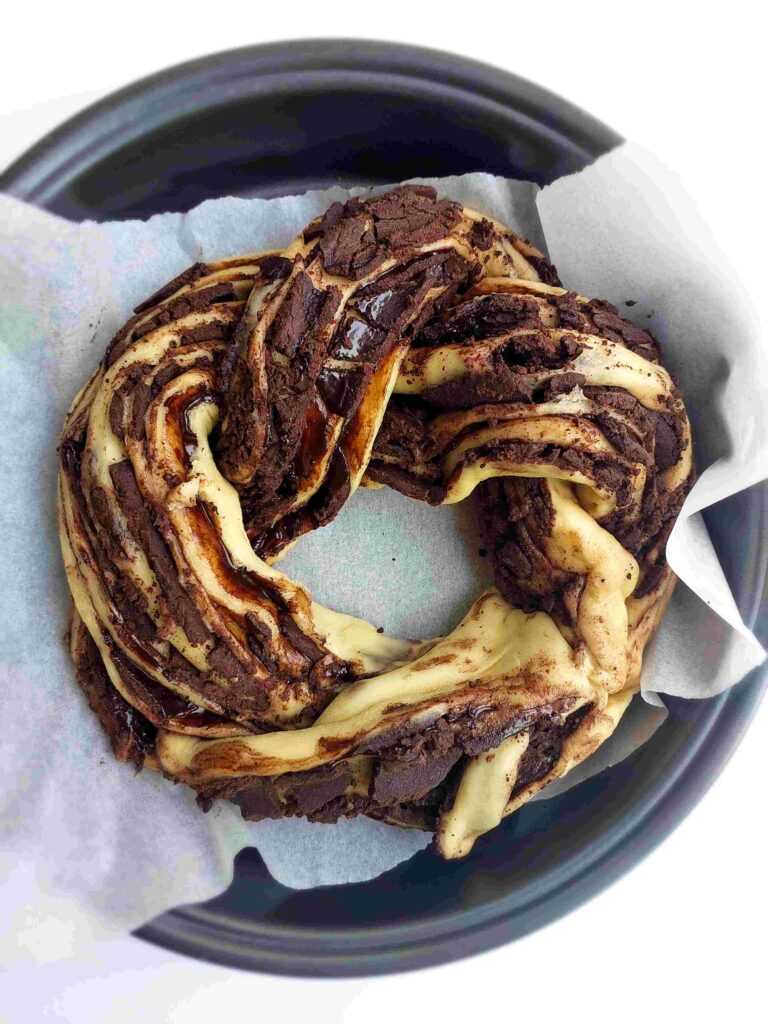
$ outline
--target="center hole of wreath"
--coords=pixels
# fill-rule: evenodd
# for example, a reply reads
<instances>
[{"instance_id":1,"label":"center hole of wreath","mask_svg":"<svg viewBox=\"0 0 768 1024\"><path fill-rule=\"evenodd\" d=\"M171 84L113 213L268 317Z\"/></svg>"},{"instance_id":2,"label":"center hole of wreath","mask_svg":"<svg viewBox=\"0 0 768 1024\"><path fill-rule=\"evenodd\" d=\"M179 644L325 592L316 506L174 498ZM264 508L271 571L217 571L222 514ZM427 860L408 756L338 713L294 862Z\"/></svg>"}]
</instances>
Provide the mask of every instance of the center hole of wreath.
<instances>
[{"instance_id":1,"label":"center hole of wreath","mask_svg":"<svg viewBox=\"0 0 768 1024\"><path fill-rule=\"evenodd\" d=\"M313 599L333 609L364 618L390 635L418 639L444 634L459 622L476 596L493 583L491 561L480 554L482 542L476 524L474 504L471 497L458 504L435 508L408 498L388 488L373 490L360 488L352 497L330 525L302 538L275 566L311 591Z\"/></svg>"}]
</instances>

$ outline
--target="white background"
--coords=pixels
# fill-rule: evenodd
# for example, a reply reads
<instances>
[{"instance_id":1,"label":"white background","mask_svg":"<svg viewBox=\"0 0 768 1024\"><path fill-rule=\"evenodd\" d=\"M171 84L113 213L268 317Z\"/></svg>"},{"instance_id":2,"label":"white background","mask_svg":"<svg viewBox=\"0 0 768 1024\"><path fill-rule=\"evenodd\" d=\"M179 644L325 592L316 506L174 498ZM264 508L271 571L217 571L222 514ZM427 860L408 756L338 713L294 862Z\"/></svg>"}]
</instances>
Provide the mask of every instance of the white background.
<instances>
[{"instance_id":1,"label":"white background","mask_svg":"<svg viewBox=\"0 0 768 1024\"><path fill-rule=\"evenodd\" d=\"M583 2L436 4L422 0L326 4L229 2L214 5L136 0L129 5L15 3L0 37L0 168L61 120L108 92L152 71L214 50L298 36L351 36L390 39L453 50L503 67L556 91L655 152L679 171L755 295L763 293L765 225L754 199L764 190L765 41L754 19L757 4L732 2L727 5ZM181 1023L261 1019L363 1022L414 1020L426 1014L444 1024L493 1017L550 1022L675 1020L756 1022L765 1020L765 926L768 904L764 742L768 713L764 706L727 770L702 803L666 842L625 878L569 917L511 946L447 967L375 980L315 982L248 975L173 956L128 937L71 960L0 978L0 1023L58 1020L82 1024L144 1021Z\"/></svg>"}]
</instances>

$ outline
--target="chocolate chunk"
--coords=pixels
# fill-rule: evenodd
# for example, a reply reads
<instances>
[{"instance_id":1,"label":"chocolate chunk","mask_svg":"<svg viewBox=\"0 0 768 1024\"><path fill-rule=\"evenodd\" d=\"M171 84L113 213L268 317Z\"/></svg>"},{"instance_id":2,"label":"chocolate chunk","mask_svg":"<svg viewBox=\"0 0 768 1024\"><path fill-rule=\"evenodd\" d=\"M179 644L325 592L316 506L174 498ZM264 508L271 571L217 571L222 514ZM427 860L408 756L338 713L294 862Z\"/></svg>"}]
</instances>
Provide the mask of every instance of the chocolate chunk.
<instances>
[{"instance_id":1,"label":"chocolate chunk","mask_svg":"<svg viewBox=\"0 0 768 1024\"><path fill-rule=\"evenodd\" d=\"M309 330L318 330L329 321L340 299L340 295L336 289L331 292L315 288L309 275L302 271L296 275L284 299L279 308L268 333L267 342L277 351L281 352L290 358L294 356Z\"/></svg>"},{"instance_id":2,"label":"chocolate chunk","mask_svg":"<svg viewBox=\"0 0 768 1024\"><path fill-rule=\"evenodd\" d=\"M246 615L247 631L246 635L248 646L269 671L273 673L277 672L277 665L271 653L273 641L271 632L266 624L262 623L254 613L248 611Z\"/></svg>"},{"instance_id":3,"label":"chocolate chunk","mask_svg":"<svg viewBox=\"0 0 768 1024\"><path fill-rule=\"evenodd\" d=\"M117 362L128 349L132 343L133 339L133 332L141 316L136 314L122 327L112 339L108 346L104 356L103 363L104 368L107 369Z\"/></svg>"},{"instance_id":4,"label":"chocolate chunk","mask_svg":"<svg viewBox=\"0 0 768 1024\"><path fill-rule=\"evenodd\" d=\"M424 391L422 396L424 401L438 408L451 410L470 409L477 405L495 403L531 403L537 383L521 375L512 375L505 366L497 372L472 373L463 377L434 386Z\"/></svg>"},{"instance_id":5,"label":"chocolate chunk","mask_svg":"<svg viewBox=\"0 0 768 1024\"><path fill-rule=\"evenodd\" d=\"M383 357L400 338L401 329L413 334L419 330L422 322L431 316L437 306L450 299L455 289L468 280L472 270L471 264L455 253L430 253L414 259L382 275L360 289L350 304L351 315L346 317L333 343L331 353L338 358L366 359ZM436 287L445 288L441 295L424 304L418 316L405 327L405 322L412 317L427 290Z\"/></svg>"},{"instance_id":6,"label":"chocolate chunk","mask_svg":"<svg viewBox=\"0 0 768 1024\"><path fill-rule=\"evenodd\" d=\"M371 357L378 358L384 353L384 344L387 339L387 332L374 326L366 321L351 317L347 317L343 322L341 328L335 337L329 354L338 359L363 359Z\"/></svg>"},{"instance_id":7,"label":"chocolate chunk","mask_svg":"<svg viewBox=\"0 0 768 1024\"><path fill-rule=\"evenodd\" d=\"M226 679L246 683L251 678L251 674L246 666L241 663L228 646L220 641L210 652L208 656L208 662L213 669Z\"/></svg>"},{"instance_id":8,"label":"chocolate chunk","mask_svg":"<svg viewBox=\"0 0 768 1024\"><path fill-rule=\"evenodd\" d=\"M126 460L110 466L110 473L118 501L125 515L132 534L145 551L174 617L193 643L204 643L211 637L196 606L181 585L178 572L170 552L158 529L151 520L144 498L140 491L130 462Z\"/></svg>"},{"instance_id":9,"label":"chocolate chunk","mask_svg":"<svg viewBox=\"0 0 768 1024\"><path fill-rule=\"evenodd\" d=\"M536 329L542 327L537 302L526 296L502 293L477 296L458 305L423 329L419 341L432 344L479 341L525 327Z\"/></svg>"},{"instance_id":10,"label":"chocolate chunk","mask_svg":"<svg viewBox=\"0 0 768 1024\"><path fill-rule=\"evenodd\" d=\"M496 232L492 223L488 219L483 219L474 223L470 232L470 241L473 246L483 251L489 250L495 238Z\"/></svg>"},{"instance_id":11,"label":"chocolate chunk","mask_svg":"<svg viewBox=\"0 0 768 1024\"><path fill-rule=\"evenodd\" d=\"M109 410L109 415L110 429L120 440L124 440L123 425L124 402L122 393L118 390L114 394L110 403Z\"/></svg>"},{"instance_id":12,"label":"chocolate chunk","mask_svg":"<svg viewBox=\"0 0 768 1024\"><path fill-rule=\"evenodd\" d=\"M95 486L91 492L91 506L93 513L89 531L92 554L103 585L118 614L114 621L115 629L124 636L127 643L131 644L136 640L144 643L153 641L157 636L154 624L147 614L146 597L136 587L131 578L116 569L114 562L123 555L118 542L119 529L116 525L110 503L103 488ZM85 523L89 520L88 510L81 487L79 461L73 465L70 458L63 456L62 461L66 472L70 475L70 482L79 518Z\"/></svg>"},{"instance_id":13,"label":"chocolate chunk","mask_svg":"<svg viewBox=\"0 0 768 1024\"><path fill-rule=\"evenodd\" d=\"M145 439L145 416L152 399L152 391L150 385L142 381L133 388L133 400L129 428L131 436L140 441Z\"/></svg>"},{"instance_id":14,"label":"chocolate chunk","mask_svg":"<svg viewBox=\"0 0 768 1024\"><path fill-rule=\"evenodd\" d=\"M292 812L302 816L311 815L344 794L352 779L351 772L345 764L328 766L311 772L286 774L280 777L279 787L287 801Z\"/></svg>"},{"instance_id":15,"label":"chocolate chunk","mask_svg":"<svg viewBox=\"0 0 768 1024\"><path fill-rule=\"evenodd\" d=\"M476 499L481 534L492 559L496 585L513 606L528 612L539 611L554 612L567 624L573 618L565 597L568 590L579 577L555 568L550 561L546 551L554 520L554 512L547 488L540 480L520 478L499 478L483 482L476 490Z\"/></svg>"},{"instance_id":16,"label":"chocolate chunk","mask_svg":"<svg viewBox=\"0 0 768 1024\"><path fill-rule=\"evenodd\" d=\"M395 290L381 291L369 297L360 297L356 304L359 313L368 320L371 324L384 330L388 330L398 323L404 313L410 310L413 298L417 290L417 285L402 285Z\"/></svg>"},{"instance_id":17,"label":"chocolate chunk","mask_svg":"<svg viewBox=\"0 0 768 1024\"><path fill-rule=\"evenodd\" d=\"M377 238L387 243L393 250L429 244L441 240L458 222L463 212L457 203L444 199L438 199L434 189L428 186L404 185L369 200L368 206L374 218Z\"/></svg>"},{"instance_id":18,"label":"chocolate chunk","mask_svg":"<svg viewBox=\"0 0 768 1024\"><path fill-rule=\"evenodd\" d=\"M313 663L323 657L326 652L313 639L302 632L288 612L280 612L279 619L281 632L292 646L309 661Z\"/></svg>"},{"instance_id":19,"label":"chocolate chunk","mask_svg":"<svg viewBox=\"0 0 768 1024\"><path fill-rule=\"evenodd\" d=\"M429 758L410 760L379 761L374 774L372 796L379 805L387 805L421 798L442 782L462 755L461 748L455 747L445 754Z\"/></svg>"},{"instance_id":20,"label":"chocolate chunk","mask_svg":"<svg viewBox=\"0 0 768 1024\"><path fill-rule=\"evenodd\" d=\"M344 204L333 204L321 222L317 234L325 268L332 273L349 278L356 279L365 275L384 259L384 254L379 249L372 219L360 201L351 200ZM305 234L305 239L315 237L311 228Z\"/></svg>"},{"instance_id":21,"label":"chocolate chunk","mask_svg":"<svg viewBox=\"0 0 768 1024\"><path fill-rule=\"evenodd\" d=\"M582 333L589 333L591 325L589 318L584 311L584 307L578 300L576 293L568 292L561 296L553 296L552 301L558 312L559 323L561 327Z\"/></svg>"},{"instance_id":22,"label":"chocolate chunk","mask_svg":"<svg viewBox=\"0 0 768 1024\"><path fill-rule=\"evenodd\" d=\"M185 285L190 284L209 273L211 268L205 263L197 262L185 270L134 308L134 313L139 314L144 312L168 298Z\"/></svg>"},{"instance_id":23,"label":"chocolate chunk","mask_svg":"<svg viewBox=\"0 0 768 1024\"><path fill-rule=\"evenodd\" d=\"M231 301L237 298L231 282L222 282L194 291L186 292L157 311L154 316L137 327L134 332L134 338L137 339L164 325L169 324L192 313L203 311L210 308L214 303Z\"/></svg>"},{"instance_id":24,"label":"chocolate chunk","mask_svg":"<svg viewBox=\"0 0 768 1024\"><path fill-rule=\"evenodd\" d=\"M349 199L346 204L337 201L331 204L323 215L316 218L304 229L303 236L305 242L324 237L338 222L344 214L346 206L360 208L360 199Z\"/></svg>"},{"instance_id":25,"label":"chocolate chunk","mask_svg":"<svg viewBox=\"0 0 768 1024\"><path fill-rule=\"evenodd\" d=\"M538 707L523 708L515 707L483 707L470 709L468 713L462 714L462 724L459 736L459 742L462 749L468 756L474 757L493 749L512 735L527 729L543 716L550 716L558 712L552 704Z\"/></svg>"},{"instance_id":26,"label":"chocolate chunk","mask_svg":"<svg viewBox=\"0 0 768 1024\"><path fill-rule=\"evenodd\" d=\"M110 405L109 414L110 426L117 437L124 441L124 420L125 402L128 397L132 397L145 376L151 372L151 368L146 363L138 362L132 364L121 377L121 383L114 393Z\"/></svg>"},{"instance_id":27,"label":"chocolate chunk","mask_svg":"<svg viewBox=\"0 0 768 1024\"><path fill-rule=\"evenodd\" d=\"M363 748L363 752L373 752L383 760L423 760L448 753L455 745L455 731L445 718L441 718L425 728L415 730L406 722L398 725L369 739Z\"/></svg>"},{"instance_id":28,"label":"chocolate chunk","mask_svg":"<svg viewBox=\"0 0 768 1024\"><path fill-rule=\"evenodd\" d=\"M613 416L605 414L598 414L595 419L603 434L608 440L624 457L647 466L652 466L652 455L622 421Z\"/></svg>"},{"instance_id":29,"label":"chocolate chunk","mask_svg":"<svg viewBox=\"0 0 768 1024\"><path fill-rule=\"evenodd\" d=\"M154 624L146 611L146 599L143 593L138 589L130 578L122 574L111 574L107 582L110 596L112 600L130 631L139 640L146 643L156 640L157 632Z\"/></svg>"},{"instance_id":30,"label":"chocolate chunk","mask_svg":"<svg viewBox=\"0 0 768 1024\"><path fill-rule=\"evenodd\" d=\"M510 795L514 796L529 784L545 776L555 765L561 756L563 741L574 732L591 709L591 705L586 705L569 714L564 722L553 718L543 717L536 722L529 731L529 740L528 745L519 765L515 785Z\"/></svg>"},{"instance_id":31,"label":"chocolate chunk","mask_svg":"<svg viewBox=\"0 0 768 1024\"><path fill-rule=\"evenodd\" d=\"M135 703L143 709L147 718L157 726L163 726L170 719L178 715L198 708L171 690L161 686L134 664L115 644L111 636L105 632L104 641L110 648L110 656L119 673L123 687L132 697Z\"/></svg>"},{"instance_id":32,"label":"chocolate chunk","mask_svg":"<svg viewBox=\"0 0 768 1024\"><path fill-rule=\"evenodd\" d=\"M227 392L226 412L223 427L217 443L217 458L225 474L253 460L258 462L263 451L267 434L268 407L267 398L262 386L258 367L251 367L247 361L240 356L237 345L232 345L232 358L227 357L222 365L220 377L220 387Z\"/></svg>"},{"instance_id":33,"label":"chocolate chunk","mask_svg":"<svg viewBox=\"0 0 768 1024\"><path fill-rule=\"evenodd\" d=\"M262 532L249 532L255 552L262 558L268 558L282 549L288 541L295 539L308 531L324 525L334 518L347 500L350 490L350 474L342 447L336 447L331 457L324 481L316 492L303 508L289 514L272 526Z\"/></svg>"},{"instance_id":34,"label":"chocolate chunk","mask_svg":"<svg viewBox=\"0 0 768 1024\"><path fill-rule=\"evenodd\" d=\"M655 459L658 470L663 471L676 464L680 456L681 446L675 431L663 414L657 412L654 416L655 444Z\"/></svg>"},{"instance_id":35,"label":"chocolate chunk","mask_svg":"<svg viewBox=\"0 0 768 1024\"><path fill-rule=\"evenodd\" d=\"M574 372L566 372L552 377L547 380L535 391L534 396L537 402L549 401L558 396L568 393L577 387L582 387L586 381L586 377L582 374Z\"/></svg>"},{"instance_id":36,"label":"chocolate chunk","mask_svg":"<svg viewBox=\"0 0 768 1024\"><path fill-rule=\"evenodd\" d=\"M348 418L354 414L364 394L372 373L372 367L366 366L342 370L325 368L321 371L317 382L318 390L329 411Z\"/></svg>"},{"instance_id":37,"label":"chocolate chunk","mask_svg":"<svg viewBox=\"0 0 768 1024\"><path fill-rule=\"evenodd\" d=\"M243 466L252 470L248 485L253 499L245 504L252 514L262 505L253 527L274 519L274 510L271 506L277 496L286 497L292 493L291 481L286 479L306 432L307 417L311 416L316 396L316 379L322 367L329 341L326 330L340 301L339 289L320 290L315 288L308 274L302 271L296 277L270 328L266 361L267 395L262 394L249 367L242 361L235 367L229 401L230 405L217 446L219 461L225 473L238 476ZM262 431L258 450L248 444L254 429L250 425L261 413Z\"/></svg>"},{"instance_id":38,"label":"chocolate chunk","mask_svg":"<svg viewBox=\"0 0 768 1024\"><path fill-rule=\"evenodd\" d=\"M634 595L637 599L644 596L657 588L667 574L668 570L666 564L662 563L644 563L643 569L639 583L635 590Z\"/></svg>"},{"instance_id":39,"label":"chocolate chunk","mask_svg":"<svg viewBox=\"0 0 768 1024\"><path fill-rule=\"evenodd\" d=\"M344 204L336 203L317 221L308 227L304 234L305 241L317 238L326 271L356 280L373 271L391 252L436 242L445 236L461 217L461 207L447 200L438 200L434 189L420 186L402 186L368 200L352 199Z\"/></svg>"},{"instance_id":40,"label":"chocolate chunk","mask_svg":"<svg viewBox=\"0 0 768 1024\"><path fill-rule=\"evenodd\" d=\"M652 414L642 406L640 402L627 392L619 388L603 386L586 386L584 390L584 394L599 405L616 410L630 417L642 433L649 434L653 432L654 426Z\"/></svg>"},{"instance_id":41,"label":"chocolate chunk","mask_svg":"<svg viewBox=\"0 0 768 1024\"><path fill-rule=\"evenodd\" d=\"M296 816L314 816L343 796L351 780L351 774L344 762L298 773L288 773L270 778L246 778L229 787L207 787L198 798L208 802L214 798L230 798L240 807L243 818L250 820ZM335 817L343 813L343 807L339 807Z\"/></svg>"},{"instance_id":42,"label":"chocolate chunk","mask_svg":"<svg viewBox=\"0 0 768 1024\"><path fill-rule=\"evenodd\" d=\"M250 780L250 784L232 796L233 802L240 807L243 819L256 821L268 818L279 818L284 816L282 803L272 781L268 779L255 778Z\"/></svg>"},{"instance_id":43,"label":"chocolate chunk","mask_svg":"<svg viewBox=\"0 0 768 1024\"><path fill-rule=\"evenodd\" d=\"M332 455L327 473L322 486L309 502L307 507L315 526L324 525L332 520L346 501L350 491L350 474L345 455L341 448L337 447Z\"/></svg>"},{"instance_id":44,"label":"chocolate chunk","mask_svg":"<svg viewBox=\"0 0 768 1024\"><path fill-rule=\"evenodd\" d=\"M605 339L623 343L630 349L648 360L656 362L659 358L659 347L657 341L650 332L637 327L629 321L620 316L616 307L603 300L590 300L583 308L591 320L592 332Z\"/></svg>"},{"instance_id":45,"label":"chocolate chunk","mask_svg":"<svg viewBox=\"0 0 768 1024\"><path fill-rule=\"evenodd\" d=\"M186 328L179 333L179 339L182 345L192 345L214 340L229 341L234 333L235 327L233 323L213 321Z\"/></svg>"},{"instance_id":46,"label":"chocolate chunk","mask_svg":"<svg viewBox=\"0 0 768 1024\"><path fill-rule=\"evenodd\" d=\"M132 762L138 769L142 767L146 754L153 749L156 732L155 727L130 705L114 687L103 664L99 650L84 626L80 623L75 627L77 631L73 650L77 680L89 704L107 735L114 754L118 760Z\"/></svg>"},{"instance_id":47,"label":"chocolate chunk","mask_svg":"<svg viewBox=\"0 0 768 1024\"><path fill-rule=\"evenodd\" d=\"M399 466L373 459L368 465L366 474L369 479L389 487L408 497L425 502L432 505L439 505L445 497L445 487L441 484L419 476Z\"/></svg>"},{"instance_id":48,"label":"chocolate chunk","mask_svg":"<svg viewBox=\"0 0 768 1024\"><path fill-rule=\"evenodd\" d=\"M293 262L289 259L278 255L268 255L258 259L258 263L261 275L268 281L273 281L283 279L289 275L293 266Z\"/></svg>"},{"instance_id":49,"label":"chocolate chunk","mask_svg":"<svg viewBox=\"0 0 768 1024\"><path fill-rule=\"evenodd\" d=\"M407 285L446 285L459 281L463 283L468 282L473 270L472 265L456 252L430 252L406 261L376 278L359 289L357 296L364 299L386 292L394 292Z\"/></svg>"},{"instance_id":50,"label":"chocolate chunk","mask_svg":"<svg viewBox=\"0 0 768 1024\"><path fill-rule=\"evenodd\" d=\"M598 487L614 494L618 510L624 508L631 503L633 481L626 466L616 457L600 452L594 453L541 443L510 441L491 441L467 452L464 457L465 464L494 460L507 460L523 463L542 463L566 470L577 471L594 479Z\"/></svg>"},{"instance_id":51,"label":"chocolate chunk","mask_svg":"<svg viewBox=\"0 0 768 1024\"><path fill-rule=\"evenodd\" d=\"M500 351L501 356L506 366L516 373L525 372L536 372L546 369L557 369L562 368L578 356L584 347L568 336L555 340L540 332L531 332L514 335Z\"/></svg>"},{"instance_id":52,"label":"chocolate chunk","mask_svg":"<svg viewBox=\"0 0 768 1024\"><path fill-rule=\"evenodd\" d=\"M395 457L399 460L405 460L411 464L424 462L433 453L429 430L430 409L418 399L412 399L401 396L393 396L390 400L374 444L374 455Z\"/></svg>"},{"instance_id":53,"label":"chocolate chunk","mask_svg":"<svg viewBox=\"0 0 768 1024\"><path fill-rule=\"evenodd\" d=\"M544 256L537 256L526 253L525 257L529 263L533 266L537 273L539 278L543 283L554 286L560 286L561 282L556 267L552 264Z\"/></svg>"}]
</instances>

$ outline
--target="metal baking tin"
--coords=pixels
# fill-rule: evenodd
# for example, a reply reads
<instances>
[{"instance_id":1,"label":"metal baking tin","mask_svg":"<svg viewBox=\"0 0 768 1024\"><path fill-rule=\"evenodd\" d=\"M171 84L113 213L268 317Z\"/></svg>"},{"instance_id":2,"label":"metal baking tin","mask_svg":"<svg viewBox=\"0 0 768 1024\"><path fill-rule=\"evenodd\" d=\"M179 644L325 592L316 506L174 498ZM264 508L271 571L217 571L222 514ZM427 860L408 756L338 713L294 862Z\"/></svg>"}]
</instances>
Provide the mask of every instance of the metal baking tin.
<instances>
[{"instance_id":1,"label":"metal baking tin","mask_svg":"<svg viewBox=\"0 0 768 1024\"><path fill-rule=\"evenodd\" d=\"M562 99L514 75L449 54L400 45L352 40L304 40L238 49L182 64L113 94L51 132L0 176L0 189L72 219L146 217L159 211L187 209L204 199L225 194L272 196L333 184L371 183L482 170L544 183L578 169L622 141L613 131ZM627 761L555 799L528 805L479 843L469 860L447 864L426 850L369 883L293 891L274 882L254 849L237 857L234 881L226 893L208 903L174 909L138 930L141 938L189 955L237 967L286 974L325 976L368 975L416 968L457 959L515 939L567 913L628 870L671 831L703 795L736 746L765 688L766 671L760 670L726 694L704 701L669 700L670 718L653 739ZM754 624L766 609L764 595L768 549L768 487L742 492L705 513L708 525L745 619Z\"/></svg>"}]
</instances>

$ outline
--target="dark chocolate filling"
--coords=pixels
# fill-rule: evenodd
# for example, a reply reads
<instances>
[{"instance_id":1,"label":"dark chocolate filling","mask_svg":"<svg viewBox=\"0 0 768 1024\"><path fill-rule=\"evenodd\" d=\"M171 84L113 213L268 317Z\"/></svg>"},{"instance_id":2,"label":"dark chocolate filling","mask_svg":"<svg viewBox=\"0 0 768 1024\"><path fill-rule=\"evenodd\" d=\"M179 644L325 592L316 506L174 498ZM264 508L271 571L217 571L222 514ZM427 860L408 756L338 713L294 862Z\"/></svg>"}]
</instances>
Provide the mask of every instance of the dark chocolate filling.
<instances>
[{"instance_id":1,"label":"dark chocolate filling","mask_svg":"<svg viewBox=\"0 0 768 1024\"><path fill-rule=\"evenodd\" d=\"M142 767L146 754L153 749L156 729L126 701L115 688L109 678L96 645L86 630L81 629L75 656L76 678L90 706L108 737L114 754L118 760L132 762L138 770Z\"/></svg>"},{"instance_id":2,"label":"dark chocolate filling","mask_svg":"<svg viewBox=\"0 0 768 1024\"><path fill-rule=\"evenodd\" d=\"M510 720L503 734L488 735L469 752L464 737L444 718L420 733L401 736L399 741L375 752L369 788L366 794L346 794L353 776L345 761L300 773L289 773L274 777L245 777L223 782L210 783L198 788L198 804L207 811L215 799L230 799L240 807L243 817L252 820L296 816L327 822L362 813L374 817L428 830L435 829L441 810L452 802L466 754L482 753L509 736ZM587 705L565 717L536 709L514 715L514 727L529 729L529 745L521 761L512 795L549 773L560 757L563 741L575 730L589 710Z\"/></svg>"}]
</instances>

